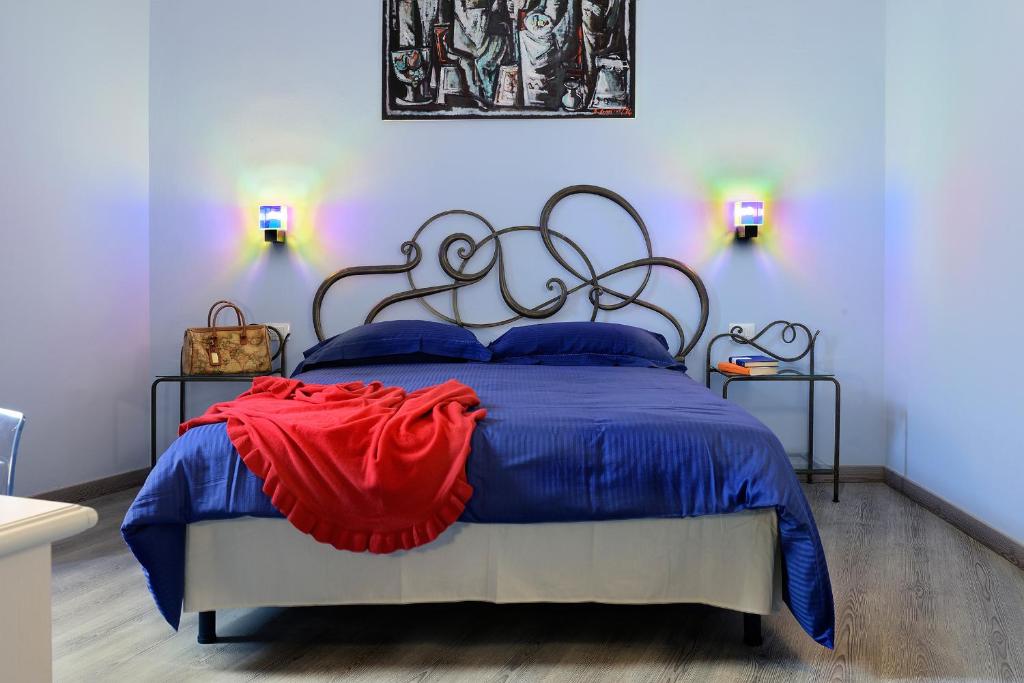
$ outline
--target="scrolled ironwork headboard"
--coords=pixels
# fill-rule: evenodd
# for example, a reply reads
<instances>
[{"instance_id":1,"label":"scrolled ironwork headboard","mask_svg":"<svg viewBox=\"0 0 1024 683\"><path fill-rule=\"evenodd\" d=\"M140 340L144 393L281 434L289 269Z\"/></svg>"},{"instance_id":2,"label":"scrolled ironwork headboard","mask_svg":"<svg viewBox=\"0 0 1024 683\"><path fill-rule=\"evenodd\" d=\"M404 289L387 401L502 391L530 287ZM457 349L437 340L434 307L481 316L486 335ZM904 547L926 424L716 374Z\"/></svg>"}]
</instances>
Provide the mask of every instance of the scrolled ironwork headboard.
<instances>
[{"instance_id":1,"label":"scrolled ironwork headboard","mask_svg":"<svg viewBox=\"0 0 1024 683\"><path fill-rule=\"evenodd\" d=\"M709 299L703 280L689 267L676 259L654 256L649 232L639 213L624 198L608 189L590 185L579 185L566 188L553 195L543 207L539 226L523 225L496 229L487 219L475 212L461 209L446 211L429 218L400 249L407 259L404 264L351 267L338 271L323 281L315 294L312 311L314 328L318 339L324 340L321 311L325 296L332 286L346 278L365 275L405 274L410 289L386 297L372 308L364 322L371 323L386 308L403 301L417 300L434 316L446 322L469 328L487 328L507 325L523 319L546 319L559 312L573 294L587 289L591 310L590 321L596 320L599 311L617 311L634 304L660 315L673 326L680 339L675 356L681 360L693 349L705 330L709 314ZM642 236L647 256L598 273L592 261L579 245L565 234L551 228L549 224L552 213L561 201L573 195L593 195L610 200L626 211L636 224ZM562 277L551 277L545 284L554 295L535 307L526 306L517 301L509 288L502 236L521 232L539 232L547 252L567 274L577 281L570 286ZM695 288L700 304L700 314L692 335L688 337L678 319L662 307L640 298L650 281L655 266L674 270L683 275ZM466 216L479 222L487 229L487 235L479 241L463 231L450 234L442 240L438 254L439 265L451 282L430 286L418 286L413 274L422 261L423 251L419 241L425 230L437 221L450 216ZM464 319L459 308L459 291L486 278L496 267L501 297L512 316L491 322L471 322ZM602 283L609 277L636 269L644 269L642 282L630 293L619 292ZM474 272L466 272L469 263L484 248L493 243L493 253L486 265ZM429 297L445 293L451 294L451 315L442 312L428 301ZM558 245L574 254L585 267L584 272L572 265ZM458 262L452 260L453 246Z\"/></svg>"}]
</instances>

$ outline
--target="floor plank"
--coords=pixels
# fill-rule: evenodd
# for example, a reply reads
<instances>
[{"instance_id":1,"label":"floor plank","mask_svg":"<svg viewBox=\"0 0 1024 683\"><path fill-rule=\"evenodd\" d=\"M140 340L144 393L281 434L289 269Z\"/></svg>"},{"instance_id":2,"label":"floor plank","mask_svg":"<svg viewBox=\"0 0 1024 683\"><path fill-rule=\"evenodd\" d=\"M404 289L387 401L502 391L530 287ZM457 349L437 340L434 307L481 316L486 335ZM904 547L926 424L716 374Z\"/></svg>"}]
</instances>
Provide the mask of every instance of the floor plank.
<instances>
[{"instance_id":1,"label":"floor plank","mask_svg":"<svg viewBox=\"0 0 1024 683\"><path fill-rule=\"evenodd\" d=\"M837 645L831 653L810 641L786 611L765 619L765 647L752 650L741 645L739 616L703 606L493 605L480 604L251 610L219 614L219 631L228 641L209 646L196 645L196 615L186 615L177 634L161 620L148 594L141 572L119 537L118 525L133 497L132 490L88 502L101 516L96 528L54 547L54 672L57 681L310 681L475 681L727 681L1024 680L1024 572L883 484L844 484L841 504L830 503L830 485L805 487L816 516L831 571L837 610Z\"/></svg>"}]
</instances>

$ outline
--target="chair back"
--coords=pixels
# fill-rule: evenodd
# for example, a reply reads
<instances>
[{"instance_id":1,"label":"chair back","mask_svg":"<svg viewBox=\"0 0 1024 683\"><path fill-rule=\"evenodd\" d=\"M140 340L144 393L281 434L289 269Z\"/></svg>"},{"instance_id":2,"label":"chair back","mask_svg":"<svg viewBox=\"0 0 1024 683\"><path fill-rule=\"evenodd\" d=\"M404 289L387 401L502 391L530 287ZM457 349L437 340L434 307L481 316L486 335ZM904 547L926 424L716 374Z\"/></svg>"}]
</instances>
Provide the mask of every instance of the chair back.
<instances>
[{"instance_id":1,"label":"chair back","mask_svg":"<svg viewBox=\"0 0 1024 683\"><path fill-rule=\"evenodd\" d=\"M0 495L13 495L16 461L20 437L25 423L24 415L16 411L0 408Z\"/></svg>"}]
</instances>

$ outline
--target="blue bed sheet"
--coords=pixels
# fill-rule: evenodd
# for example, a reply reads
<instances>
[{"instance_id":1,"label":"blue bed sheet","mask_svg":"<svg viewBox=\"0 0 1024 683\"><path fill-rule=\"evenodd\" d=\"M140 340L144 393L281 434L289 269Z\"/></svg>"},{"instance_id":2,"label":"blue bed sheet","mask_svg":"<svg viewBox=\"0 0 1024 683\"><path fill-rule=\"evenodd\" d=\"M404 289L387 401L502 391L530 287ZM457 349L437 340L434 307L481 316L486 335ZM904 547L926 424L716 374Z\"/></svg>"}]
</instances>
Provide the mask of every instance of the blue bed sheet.
<instances>
[{"instance_id":1,"label":"blue bed sheet","mask_svg":"<svg viewBox=\"0 0 1024 683\"><path fill-rule=\"evenodd\" d=\"M828 570L812 513L781 444L768 428L735 404L720 399L682 373L661 369L625 367L565 367L461 363L384 365L317 369L298 376L309 384L375 380L413 390L455 378L474 388L489 413L474 432L466 473L475 490L461 520L476 523L524 523L697 516L773 507L778 514L783 567L783 596L798 622L814 640L831 648L834 636L834 606ZM127 514L122 527L123 536L143 568L160 611L172 626L178 627L184 588L185 527L190 522L247 516L281 517L261 490L262 482L244 466L221 424L195 428L176 440L160 459Z\"/></svg>"}]
</instances>

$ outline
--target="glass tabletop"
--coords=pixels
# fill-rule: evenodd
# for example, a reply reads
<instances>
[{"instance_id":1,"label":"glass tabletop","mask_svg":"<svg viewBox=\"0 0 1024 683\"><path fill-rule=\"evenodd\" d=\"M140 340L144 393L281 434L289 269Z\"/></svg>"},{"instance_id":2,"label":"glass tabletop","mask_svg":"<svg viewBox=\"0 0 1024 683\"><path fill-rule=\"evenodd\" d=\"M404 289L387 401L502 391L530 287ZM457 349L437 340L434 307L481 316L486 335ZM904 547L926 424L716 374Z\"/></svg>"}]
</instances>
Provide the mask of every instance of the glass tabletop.
<instances>
[{"instance_id":1,"label":"glass tabletop","mask_svg":"<svg viewBox=\"0 0 1024 683\"><path fill-rule=\"evenodd\" d=\"M261 377L274 376L278 376L282 374L278 371L274 371L268 373L246 374L221 374L199 375L156 375L155 379L161 380L184 381L194 380L205 381L217 380L224 381L234 381L249 380Z\"/></svg>"},{"instance_id":2,"label":"glass tabletop","mask_svg":"<svg viewBox=\"0 0 1024 683\"><path fill-rule=\"evenodd\" d=\"M832 373L825 373L817 372L813 374L793 368L781 368L776 374L766 375L746 375L724 372L715 367L708 369L713 373L718 374L730 379L757 381L774 380L792 380L831 379L836 376Z\"/></svg>"}]
</instances>

